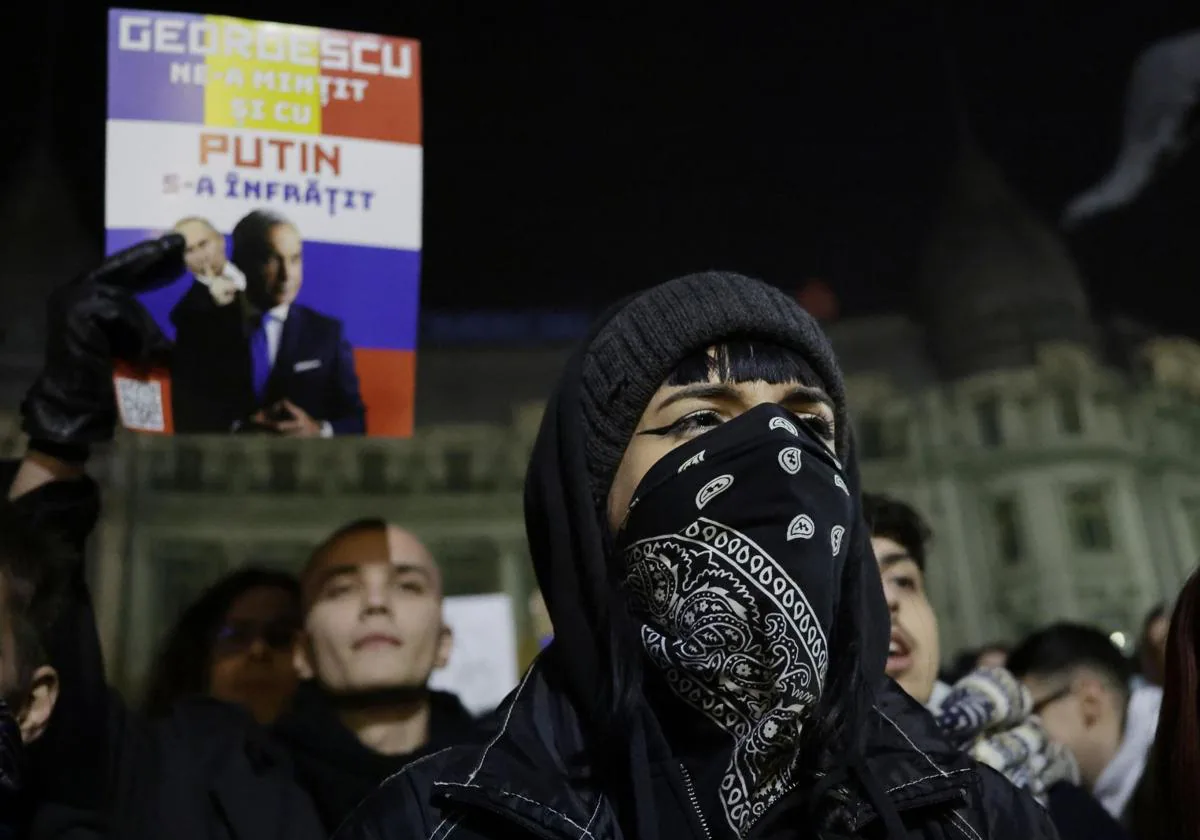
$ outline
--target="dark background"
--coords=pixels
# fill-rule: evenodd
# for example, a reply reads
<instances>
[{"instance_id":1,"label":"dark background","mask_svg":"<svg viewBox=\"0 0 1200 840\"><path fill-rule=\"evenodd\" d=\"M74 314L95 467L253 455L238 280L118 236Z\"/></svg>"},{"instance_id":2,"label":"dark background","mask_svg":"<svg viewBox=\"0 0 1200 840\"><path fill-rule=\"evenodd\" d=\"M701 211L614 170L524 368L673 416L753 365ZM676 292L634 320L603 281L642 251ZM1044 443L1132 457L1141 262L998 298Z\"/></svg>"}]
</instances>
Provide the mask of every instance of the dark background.
<instances>
[{"instance_id":1,"label":"dark background","mask_svg":"<svg viewBox=\"0 0 1200 840\"><path fill-rule=\"evenodd\" d=\"M958 3L944 11L909 3L910 11L865 7L770 13L720 3L652 17L632 5L619 15L612 4L484 4L345 2L330 3L155 0L151 8L215 13L408 36L422 40L426 166L423 301L430 309L592 308L625 292L688 270L721 266L759 275L789 289L819 277L831 284L846 315L904 307L963 118L1039 214L1054 221L1068 199L1103 176L1116 156L1125 83L1135 56L1157 38L1197 25L1200 9L1162 3L1056 4L1042 2ZM50 142L70 181L63 212L75 212L100 243L103 228L105 6L54 0L4 11L5 132L0 133L0 178L7 185L27 144L39 142L38 97L48 93ZM1200 262L1194 231L1200 221L1200 154L1192 153L1129 208L1095 222L1069 239L1100 310L1119 309L1176 331L1197 332L1188 305Z\"/></svg>"}]
</instances>

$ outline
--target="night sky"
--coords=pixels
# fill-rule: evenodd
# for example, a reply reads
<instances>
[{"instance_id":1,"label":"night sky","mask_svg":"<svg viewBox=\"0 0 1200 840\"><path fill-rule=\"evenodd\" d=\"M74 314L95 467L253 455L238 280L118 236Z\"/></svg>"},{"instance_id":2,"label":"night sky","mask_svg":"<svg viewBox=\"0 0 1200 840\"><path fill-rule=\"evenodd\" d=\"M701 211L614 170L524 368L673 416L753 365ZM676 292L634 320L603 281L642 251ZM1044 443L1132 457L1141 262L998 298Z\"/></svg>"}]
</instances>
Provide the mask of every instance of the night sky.
<instances>
[{"instance_id":1,"label":"night sky","mask_svg":"<svg viewBox=\"0 0 1200 840\"><path fill-rule=\"evenodd\" d=\"M955 144L960 114L1038 212L1054 220L1069 197L1099 179L1116 156L1124 86L1134 57L1155 39L1200 24L1200 8L1188 19L1161 3L1070 4L1076 12L1052 11L1048 2L1006 2L1004 14L971 10L982 3L954 3L950 12L833 10L749 15L734 8L652 20L643 12L608 16L579 4L477 4L415 3L343 2L317 5L274 2L156 2L150 8L217 13L409 36L423 41L426 172L423 301L434 309L592 308L626 292L689 270L718 267L751 273L792 289L815 277L830 282L846 315L903 307ZM52 19L63 20L53 85L55 145L85 226L102 236L105 9L70 15L55 0L6 10L6 126L0 146L6 183L32 135L40 59ZM1095 223L1069 240L1101 310L1123 310L1176 330L1197 331L1186 305L1200 269L1195 230L1200 220L1200 152L1192 152L1134 206Z\"/></svg>"}]
</instances>

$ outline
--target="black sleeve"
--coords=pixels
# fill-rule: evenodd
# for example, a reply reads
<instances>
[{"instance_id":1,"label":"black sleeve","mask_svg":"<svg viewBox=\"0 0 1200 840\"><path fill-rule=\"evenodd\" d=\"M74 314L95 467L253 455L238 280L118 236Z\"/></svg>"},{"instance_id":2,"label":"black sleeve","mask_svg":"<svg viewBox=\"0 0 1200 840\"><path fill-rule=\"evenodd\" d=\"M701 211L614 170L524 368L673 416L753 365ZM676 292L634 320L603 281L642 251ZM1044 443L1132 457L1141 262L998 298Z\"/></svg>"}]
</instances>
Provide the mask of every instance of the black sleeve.
<instances>
[{"instance_id":1,"label":"black sleeve","mask_svg":"<svg viewBox=\"0 0 1200 840\"><path fill-rule=\"evenodd\" d=\"M1048 811L1044 808L1026 791L1017 788L998 772L983 764L978 764L983 794L982 803L988 831L984 835L991 838L1030 840L1059 840L1059 835Z\"/></svg>"},{"instance_id":2,"label":"black sleeve","mask_svg":"<svg viewBox=\"0 0 1200 840\"><path fill-rule=\"evenodd\" d=\"M110 776L110 700L93 609L85 577L84 556L85 544L99 516L99 491L94 481L86 476L78 480L49 483L11 502L36 527L46 530L65 542L76 562L72 567L68 602L47 639L49 661L59 673L60 687L59 697L47 731L29 749L31 778L40 797L72 809L104 811L108 793L105 782ZM20 464L4 460L0 464L0 487L9 488Z\"/></svg>"},{"instance_id":3,"label":"black sleeve","mask_svg":"<svg viewBox=\"0 0 1200 840\"><path fill-rule=\"evenodd\" d=\"M332 840L404 840L431 836L432 821L419 787L410 774L402 772L387 779L374 791L366 797L350 815L345 818L334 834Z\"/></svg>"},{"instance_id":4,"label":"black sleeve","mask_svg":"<svg viewBox=\"0 0 1200 840\"><path fill-rule=\"evenodd\" d=\"M1062 840L1131 840L1131 834L1107 812L1091 794L1082 788L1067 782L1061 782L1051 787L1048 792L1048 810ZM1136 833L1139 840L1156 835Z\"/></svg>"}]
</instances>

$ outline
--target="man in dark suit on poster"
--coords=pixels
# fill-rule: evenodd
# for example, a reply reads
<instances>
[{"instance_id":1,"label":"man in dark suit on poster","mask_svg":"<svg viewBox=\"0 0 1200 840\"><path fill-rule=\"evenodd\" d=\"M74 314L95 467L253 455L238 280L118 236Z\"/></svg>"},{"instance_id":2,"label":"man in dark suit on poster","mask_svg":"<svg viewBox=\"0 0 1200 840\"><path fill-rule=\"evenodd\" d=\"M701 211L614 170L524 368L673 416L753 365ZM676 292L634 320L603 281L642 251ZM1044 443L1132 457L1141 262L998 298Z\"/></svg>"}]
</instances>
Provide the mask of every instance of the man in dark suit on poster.
<instances>
[{"instance_id":1,"label":"man in dark suit on poster","mask_svg":"<svg viewBox=\"0 0 1200 840\"><path fill-rule=\"evenodd\" d=\"M365 409L360 395L352 348L345 337L342 322L294 302L303 282L302 241L297 227L282 216L266 210L253 211L237 223L232 234L232 262L245 274L245 289L226 305L207 294L187 296L170 314L177 331L172 373L173 409L177 433L257 431L297 437L323 437L365 433Z\"/></svg>"}]
</instances>

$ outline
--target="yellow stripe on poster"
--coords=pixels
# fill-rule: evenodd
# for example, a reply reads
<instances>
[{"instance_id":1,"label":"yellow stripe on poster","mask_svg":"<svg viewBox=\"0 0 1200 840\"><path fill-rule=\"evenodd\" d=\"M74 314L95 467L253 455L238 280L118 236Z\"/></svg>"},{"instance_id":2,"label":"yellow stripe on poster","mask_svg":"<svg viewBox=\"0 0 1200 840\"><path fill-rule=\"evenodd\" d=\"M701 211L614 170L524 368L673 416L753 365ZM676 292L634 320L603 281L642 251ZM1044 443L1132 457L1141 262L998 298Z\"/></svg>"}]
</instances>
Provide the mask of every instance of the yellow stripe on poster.
<instances>
[{"instance_id":1,"label":"yellow stripe on poster","mask_svg":"<svg viewBox=\"0 0 1200 840\"><path fill-rule=\"evenodd\" d=\"M206 20L221 34L215 49L206 57L205 125L215 127L283 131L317 135L321 133L321 96L319 74L319 28L256 22L220 16L207 16Z\"/></svg>"}]
</instances>

